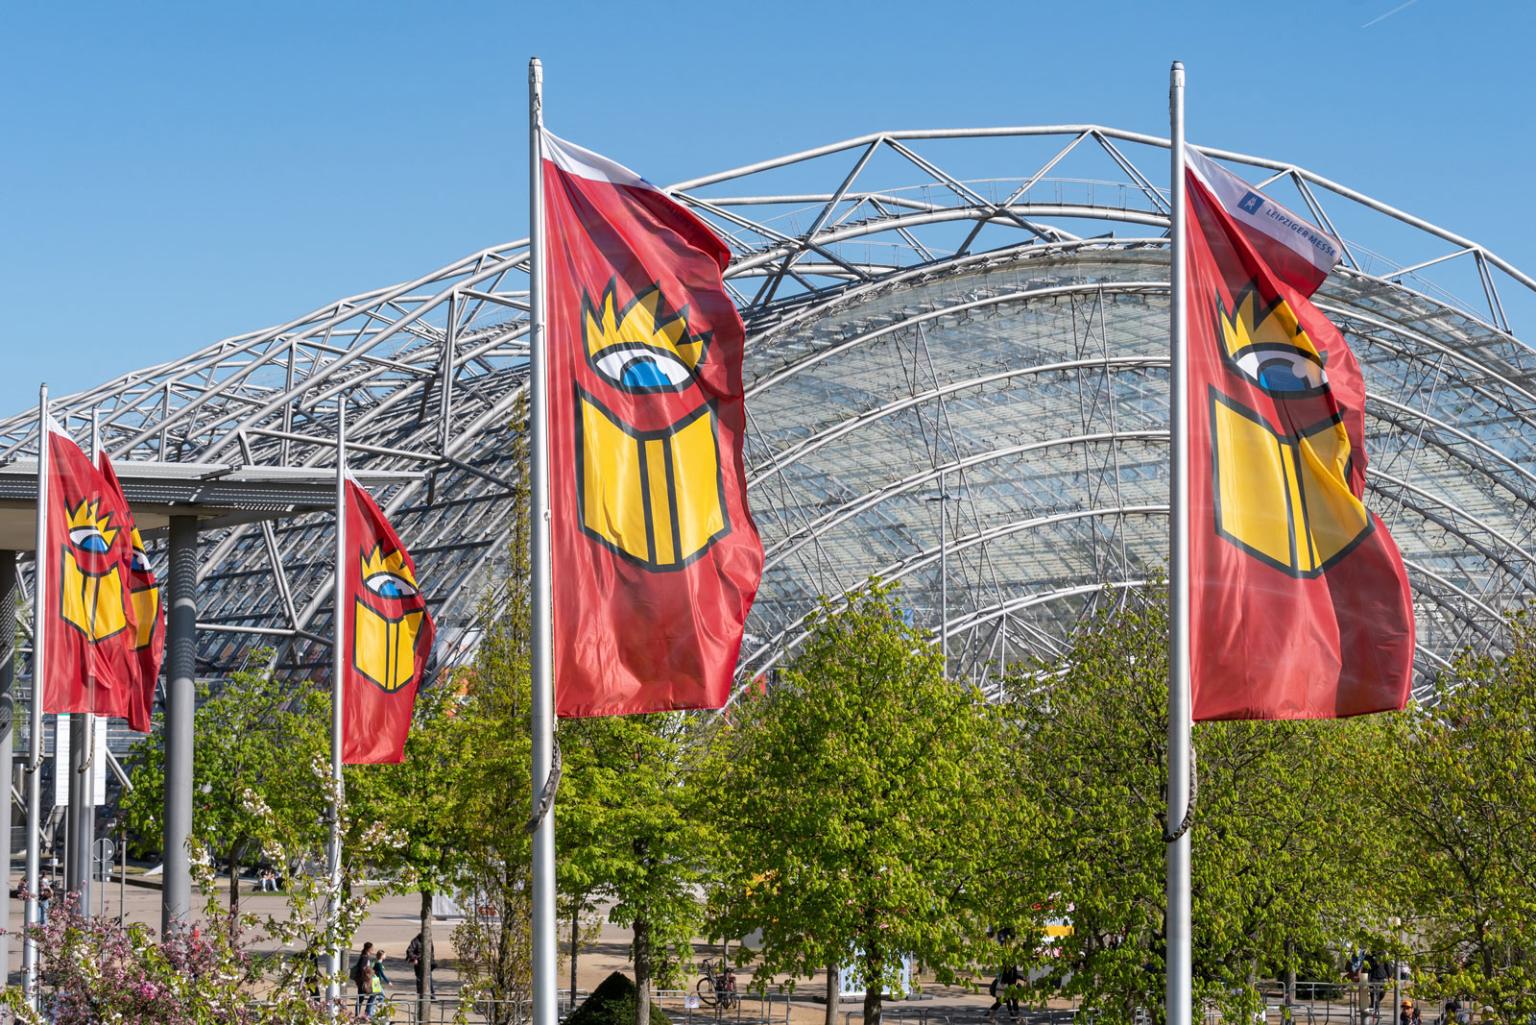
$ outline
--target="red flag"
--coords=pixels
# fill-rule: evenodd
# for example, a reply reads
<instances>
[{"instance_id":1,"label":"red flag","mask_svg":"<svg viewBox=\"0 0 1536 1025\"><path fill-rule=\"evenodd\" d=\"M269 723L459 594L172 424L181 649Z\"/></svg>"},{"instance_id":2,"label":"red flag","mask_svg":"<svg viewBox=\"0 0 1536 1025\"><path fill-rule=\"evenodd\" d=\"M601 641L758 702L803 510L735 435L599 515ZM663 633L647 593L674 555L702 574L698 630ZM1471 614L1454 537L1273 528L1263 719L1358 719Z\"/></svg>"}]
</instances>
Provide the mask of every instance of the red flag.
<instances>
[{"instance_id":1,"label":"red flag","mask_svg":"<svg viewBox=\"0 0 1536 1025\"><path fill-rule=\"evenodd\" d=\"M729 251L705 224L629 170L545 133L543 170L546 212L549 413L556 711L561 716L595 716L723 706L728 696L747 615L762 573L762 548L747 506L742 451L745 417L741 371L745 329L721 281Z\"/></svg>"},{"instance_id":2,"label":"red flag","mask_svg":"<svg viewBox=\"0 0 1536 1025\"><path fill-rule=\"evenodd\" d=\"M164 619L160 587L148 559L140 532L135 524L109 456L104 451L99 454L98 464L101 475L121 506L128 514L127 527L132 548L132 560L128 570L129 595L136 622L134 643L138 671L134 714L129 716L130 722L138 721L146 724L140 732L147 732L152 712L156 687L164 649Z\"/></svg>"},{"instance_id":3,"label":"red flag","mask_svg":"<svg viewBox=\"0 0 1536 1025\"><path fill-rule=\"evenodd\" d=\"M350 477L346 482L346 536L345 593L339 607L349 619L344 635L343 761L347 764L401 762L411 722L417 690L423 679L436 631L417 580L414 562L374 500Z\"/></svg>"},{"instance_id":4,"label":"red flag","mask_svg":"<svg viewBox=\"0 0 1536 1025\"><path fill-rule=\"evenodd\" d=\"M1188 268L1190 493L1191 671L1195 719L1279 719L1339 717L1402 708L1410 691L1414 646L1413 610L1404 565L1383 523L1365 508L1364 386L1359 366L1340 332L1308 299L1337 261L1340 245L1193 150L1188 155Z\"/></svg>"},{"instance_id":5,"label":"red flag","mask_svg":"<svg viewBox=\"0 0 1536 1025\"><path fill-rule=\"evenodd\" d=\"M148 709L139 697L139 660L134 644L139 627L131 595L132 519L120 493L109 484L68 436L51 419L48 425L49 464L46 545L39 558L43 566L47 602L54 614L45 635L45 678L43 711L50 713L85 712L126 718L135 731L149 732Z\"/></svg>"}]
</instances>

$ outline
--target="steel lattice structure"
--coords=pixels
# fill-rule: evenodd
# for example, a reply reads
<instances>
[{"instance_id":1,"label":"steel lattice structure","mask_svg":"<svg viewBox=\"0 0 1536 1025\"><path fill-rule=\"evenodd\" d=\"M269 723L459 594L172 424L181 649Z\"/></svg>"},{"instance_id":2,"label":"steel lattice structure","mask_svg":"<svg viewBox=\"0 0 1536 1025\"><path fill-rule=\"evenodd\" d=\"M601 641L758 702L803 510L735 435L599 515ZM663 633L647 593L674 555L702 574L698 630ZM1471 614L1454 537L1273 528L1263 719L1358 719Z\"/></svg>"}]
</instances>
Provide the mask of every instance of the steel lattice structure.
<instances>
[{"instance_id":1,"label":"steel lattice structure","mask_svg":"<svg viewBox=\"0 0 1536 1025\"><path fill-rule=\"evenodd\" d=\"M985 682L1001 661L1060 654L1085 611L1156 576L1165 557L1167 497L1167 141L1095 125L878 133L677 184L668 191L717 227L736 255L727 280L748 324L749 492L768 558L742 659L742 677L764 671L796 646L818 594L840 595L875 573L898 580L915 620L943 634L953 671ZM504 570L512 488L522 471L512 433L526 377L527 247L524 241L488 248L415 280L339 301L275 328L247 333L57 402L60 417L99 417L105 447L118 459L322 467L332 462L334 398L346 392L357 465L427 473L380 496L415 555L441 627L440 664L463 658L473 648L478 600ZM1270 194L1346 240L1346 258L1318 299L1349 337L1367 375L1371 504L1402 546L1416 594L1421 685L1461 649L1497 649L1505 639L1504 616L1536 586L1536 353L1515 338L1506 311L1536 303L1536 281L1479 245L1286 162L1207 149ZM329 618L330 518L313 515L275 524L231 526L205 535L201 573L200 672L215 676L239 665L256 645L279 643L283 665L323 676ZM35 413L0 421L0 459L36 452Z\"/></svg>"}]
</instances>

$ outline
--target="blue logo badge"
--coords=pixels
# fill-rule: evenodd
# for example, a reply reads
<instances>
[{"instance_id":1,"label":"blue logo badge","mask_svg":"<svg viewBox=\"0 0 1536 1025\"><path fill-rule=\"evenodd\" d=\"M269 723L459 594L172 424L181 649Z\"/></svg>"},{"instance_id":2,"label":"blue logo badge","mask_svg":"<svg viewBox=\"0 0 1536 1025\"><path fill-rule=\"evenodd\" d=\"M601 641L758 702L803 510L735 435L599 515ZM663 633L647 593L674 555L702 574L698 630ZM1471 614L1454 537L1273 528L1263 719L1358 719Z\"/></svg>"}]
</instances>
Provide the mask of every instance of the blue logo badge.
<instances>
[{"instance_id":1,"label":"blue logo badge","mask_svg":"<svg viewBox=\"0 0 1536 1025\"><path fill-rule=\"evenodd\" d=\"M1240 201L1238 205L1244 211L1251 214L1257 214L1262 207L1264 202L1263 197L1249 190Z\"/></svg>"}]
</instances>

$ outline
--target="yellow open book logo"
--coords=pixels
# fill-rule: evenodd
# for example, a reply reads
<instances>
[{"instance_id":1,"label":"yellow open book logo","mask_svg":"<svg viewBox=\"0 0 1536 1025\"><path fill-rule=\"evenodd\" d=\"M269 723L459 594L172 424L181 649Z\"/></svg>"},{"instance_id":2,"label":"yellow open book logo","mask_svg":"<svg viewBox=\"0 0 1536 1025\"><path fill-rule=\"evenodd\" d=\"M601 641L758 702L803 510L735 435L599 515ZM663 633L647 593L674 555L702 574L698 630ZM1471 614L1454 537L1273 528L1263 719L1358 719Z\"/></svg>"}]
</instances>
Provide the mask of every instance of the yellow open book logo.
<instances>
[{"instance_id":1,"label":"yellow open book logo","mask_svg":"<svg viewBox=\"0 0 1536 1025\"><path fill-rule=\"evenodd\" d=\"M1372 519L1349 485L1351 440L1330 399L1324 357L1302 329L1293 310L1283 300L1261 310L1256 291L1250 288L1227 310L1218 297L1216 313L1222 355L1229 368L1274 400L1274 412L1289 429L1276 428L1263 414L1212 388L1209 397L1216 530L1219 535L1270 565L1301 578L1319 575L1372 531Z\"/></svg>"}]
</instances>

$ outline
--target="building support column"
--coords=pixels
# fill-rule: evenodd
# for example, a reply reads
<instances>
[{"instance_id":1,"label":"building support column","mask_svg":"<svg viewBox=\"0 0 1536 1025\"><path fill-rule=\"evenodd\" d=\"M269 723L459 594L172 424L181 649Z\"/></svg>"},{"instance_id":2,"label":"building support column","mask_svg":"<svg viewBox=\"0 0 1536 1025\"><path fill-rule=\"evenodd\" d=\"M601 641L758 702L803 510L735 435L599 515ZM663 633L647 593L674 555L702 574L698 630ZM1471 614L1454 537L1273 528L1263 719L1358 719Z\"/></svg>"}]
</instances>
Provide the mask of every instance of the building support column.
<instances>
[{"instance_id":1,"label":"building support column","mask_svg":"<svg viewBox=\"0 0 1536 1025\"><path fill-rule=\"evenodd\" d=\"M91 715L79 712L69 715L69 763L67 767L56 759L55 773L68 771L68 797L65 863L65 890L78 895L77 912L86 918L91 916L90 885L92 850L94 840L93 769L91 757L93 752Z\"/></svg>"},{"instance_id":2,"label":"building support column","mask_svg":"<svg viewBox=\"0 0 1536 1025\"><path fill-rule=\"evenodd\" d=\"M0 797L0 924L8 923L11 910L12 842L12 782L14 778L14 704L13 693L16 627L18 606L21 599L14 551L0 550L0 762L4 792ZM8 980L10 971L10 939L8 930L0 929L0 984Z\"/></svg>"},{"instance_id":3,"label":"building support column","mask_svg":"<svg viewBox=\"0 0 1536 1025\"><path fill-rule=\"evenodd\" d=\"M162 936L168 935L190 915L191 906L190 853L188 845L192 824L193 762L193 717L195 702L195 679L198 546L196 517L175 515L170 519L167 636L166 650L165 777L162 896Z\"/></svg>"}]
</instances>

